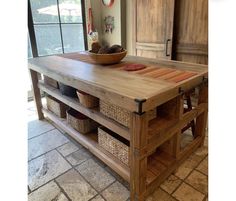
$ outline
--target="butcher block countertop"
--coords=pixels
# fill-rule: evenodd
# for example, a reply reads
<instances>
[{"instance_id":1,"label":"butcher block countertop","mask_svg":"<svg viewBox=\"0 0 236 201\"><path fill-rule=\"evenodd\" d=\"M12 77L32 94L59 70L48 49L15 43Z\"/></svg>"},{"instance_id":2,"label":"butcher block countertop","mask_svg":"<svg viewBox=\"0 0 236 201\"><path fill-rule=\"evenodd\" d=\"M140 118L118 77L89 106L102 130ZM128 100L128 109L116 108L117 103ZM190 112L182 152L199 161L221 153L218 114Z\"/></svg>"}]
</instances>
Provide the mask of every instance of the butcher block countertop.
<instances>
[{"instance_id":1,"label":"butcher block countertop","mask_svg":"<svg viewBox=\"0 0 236 201\"><path fill-rule=\"evenodd\" d=\"M38 72L45 74L58 81L78 89L86 92L99 98L110 102L133 112L142 112L150 110L155 107L178 95L180 93L188 90L195 86L200 84L206 80L208 76L208 66L204 65L186 63L177 61L161 60L140 57L132 56L127 56L118 64L103 66L90 63L82 58L81 59L77 53L69 53L65 54L34 58L28 60L29 68ZM137 71L126 71L122 68L128 64L132 64L133 63L143 64L147 66L145 69Z\"/></svg>"}]
</instances>

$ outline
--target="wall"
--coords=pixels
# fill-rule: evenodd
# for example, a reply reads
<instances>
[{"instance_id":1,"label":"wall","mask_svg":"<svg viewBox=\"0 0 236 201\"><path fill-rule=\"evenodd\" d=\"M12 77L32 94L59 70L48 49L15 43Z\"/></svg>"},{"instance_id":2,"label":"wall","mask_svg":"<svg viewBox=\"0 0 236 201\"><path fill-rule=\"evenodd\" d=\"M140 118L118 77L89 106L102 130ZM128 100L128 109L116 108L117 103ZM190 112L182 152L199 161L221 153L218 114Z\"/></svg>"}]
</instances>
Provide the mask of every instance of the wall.
<instances>
[{"instance_id":1,"label":"wall","mask_svg":"<svg viewBox=\"0 0 236 201\"><path fill-rule=\"evenodd\" d=\"M113 5L111 6L113 7L108 7L104 6L101 2L101 16L102 34L102 42L107 43L109 43L109 45L117 44L121 45L121 13L120 0L115 0ZM108 16L109 15L114 16L114 19L115 27L112 33L105 33L104 20L106 16Z\"/></svg>"},{"instance_id":2,"label":"wall","mask_svg":"<svg viewBox=\"0 0 236 201\"><path fill-rule=\"evenodd\" d=\"M101 6L100 1L96 0L90 0L91 4L91 6L93 14L93 21L95 30L98 31L99 35L99 40L103 39L101 37L102 33L101 26ZM85 0L86 17L86 28L89 26L87 26L88 24L88 13L89 1ZM89 45L88 43L88 48L90 49Z\"/></svg>"},{"instance_id":3,"label":"wall","mask_svg":"<svg viewBox=\"0 0 236 201\"><path fill-rule=\"evenodd\" d=\"M124 18L126 15L124 7L125 7L124 3L126 3L126 0L115 0L113 5L111 6L113 7L108 7L104 6L100 0L91 0L91 5L93 14L94 26L97 31L98 31L99 35L99 40L102 44L106 44L106 43L110 45L117 44L124 46L125 46L125 37L126 33L125 22L126 19ZM112 33L105 33L104 20L105 16L109 16L108 15L114 16L115 23L115 27ZM87 20L86 20L88 23L88 11L87 6L88 8L88 3L86 0L86 16Z\"/></svg>"},{"instance_id":4,"label":"wall","mask_svg":"<svg viewBox=\"0 0 236 201\"><path fill-rule=\"evenodd\" d=\"M132 38L133 40L132 35L132 14L133 16L132 10L133 12L132 6L132 2L131 0L127 0L126 3L126 48L129 55L132 55L133 51L132 53Z\"/></svg>"}]
</instances>

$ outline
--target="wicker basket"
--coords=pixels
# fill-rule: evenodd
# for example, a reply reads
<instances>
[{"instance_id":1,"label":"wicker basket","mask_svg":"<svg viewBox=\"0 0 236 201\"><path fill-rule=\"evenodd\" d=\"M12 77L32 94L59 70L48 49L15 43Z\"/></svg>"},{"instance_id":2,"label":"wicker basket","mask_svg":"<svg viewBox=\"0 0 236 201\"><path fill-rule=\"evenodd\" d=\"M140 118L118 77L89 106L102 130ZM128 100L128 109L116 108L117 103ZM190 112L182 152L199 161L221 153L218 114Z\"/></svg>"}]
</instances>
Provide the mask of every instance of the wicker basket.
<instances>
[{"instance_id":1,"label":"wicker basket","mask_svg":"<svg viewBox=\"0 0 236 201\"><path fill-rule=\"evenodd\" d=\"M125 164L128 165L129 165L129 142L125 139L113 132L104 127L99 127L98 130L98 144L103 148L109 152Z\"/></svg>"},{"instance_id":2,"label":"wicker basket","mask_svg":"<svg viewBox=\"0 0 236 201\"><path fill-rule=\"evenodd\" d=\"M66 111L69 107L63 103L53 97L49 96L46 96L47 107L48 109L49 110L55 114L59 117L61 118L65 118L66 116Z\"/></svg>"},{"instance_id":3,"label":"wicker basket","mask_svg":"<svg viewBox=\"0 0 236 201\"><path fill-rule=\"evenodd\" d=\"M77 98L76 89L70 86L64 84L60 82L58 82L60 92L64 95L67 96L74 98Z\"/></svg>"},{"instance_id":4,"label":"wicker basket","mask_svg":"<svg viewBox=\"0 0 236 201\"><path fill-rule=\"evenodd\" d=\"M82 105L88 108L91 108L98 107L99 103L99 99L84 92L77 90L76 92L80 102Z\"/></svg>"},{"instance_id":5,"label":"wicker basket","mask_svg":"<svg viewBox=\"0 0 236 201\"><path fill-rule=\"evenodd\" d=\"M55 80L49 77L44 75L44 83L51 86L55 88L58 88L58 82Z\"/></svg>"},{"instance_id":6,"label":"wicker basket","mask_svg":"<svg viewBox=\"0 0 236 201\"><path fill-rule=\"evenodd\" d=\"M85 134L97 128L98 124L84 115L75 110L71 109L70 109L66 111L67 116L67 120L68 124L69 124L75 129L81 133Z\"/></svg>"},{"instance_id":7,"label":"wicker basket","mask_svg":"<svg viewBox=\"0 0 236 201\"><path fill-rule=\"evenodd\" d=\"M118 122L127 127L130 127L131 112L125 109L110 103L106 101L100 100L99 102L100 108L100 112L106 116L113 119ZM148 120L150 120L156 118L156 109L149 111L148 112Z\"/></svg>"}]
</instances>

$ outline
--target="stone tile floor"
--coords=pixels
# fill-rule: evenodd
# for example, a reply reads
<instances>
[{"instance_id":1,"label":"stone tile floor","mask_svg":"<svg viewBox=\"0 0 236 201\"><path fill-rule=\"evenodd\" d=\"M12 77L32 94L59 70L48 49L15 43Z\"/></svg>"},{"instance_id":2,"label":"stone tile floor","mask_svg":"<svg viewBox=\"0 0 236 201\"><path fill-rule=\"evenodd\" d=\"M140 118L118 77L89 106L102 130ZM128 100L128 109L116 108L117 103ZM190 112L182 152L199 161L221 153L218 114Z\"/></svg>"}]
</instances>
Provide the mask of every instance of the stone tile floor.
<instances>
[{"instance_id":1,"label":"stone tile floor","mask_svg":"<svg viewBox=\"0 0 236 201\"><path fill-rule=\"evenodd\" d=\"M33 101L28 103L27 113L28 111L28 195L29 201L129 201L129 184L102 162L91 154L84 148L60 130L56 129L54 125L45 120L41 121L37 120L36 111ZM165 181L161 185L154 193L147 198L147 201L208 201L208 136L206 136L204 146L195 152ZM189 136L186 136L186 143L189 139Z\"/></svg>"}]
</instances>

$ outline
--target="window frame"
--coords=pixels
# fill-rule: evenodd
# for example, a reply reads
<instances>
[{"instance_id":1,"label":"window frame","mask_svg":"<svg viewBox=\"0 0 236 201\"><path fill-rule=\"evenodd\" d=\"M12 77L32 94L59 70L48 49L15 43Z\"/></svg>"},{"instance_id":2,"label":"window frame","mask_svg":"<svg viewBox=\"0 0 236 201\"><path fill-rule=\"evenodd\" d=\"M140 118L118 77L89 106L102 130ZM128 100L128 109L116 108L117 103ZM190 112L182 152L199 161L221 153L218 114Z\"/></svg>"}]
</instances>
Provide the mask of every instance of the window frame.
<instances>
[{"instance_id":1,"label":"window frame","mask_svg":"<svg viewBox=\"0 0 236 201\"><path fill-rule=\"evenodd\" d=\"M57 25L59 25L60 33L60 37L62 48L62 54L64 54L64 47L62 29L62 25L65 24L82 24L83 30L84 44L85 50L88 50L87 37L86 19L85 6L85 0L81 0L81 6L82 18L82 22L78 22L78 23L71 22L65 23L66 22L61 22L60 12L59 5L59 0L56 0L57 4L58 12L58 16L59 22L55 23L36 23L34 24L33 19L31 4L30 0L28 0L28 29L32 53L33 58L35 57L39 57L38 51L36 38L35 33L34 25L48 25L52 24Z\"/></svg>"}]
</instances>

